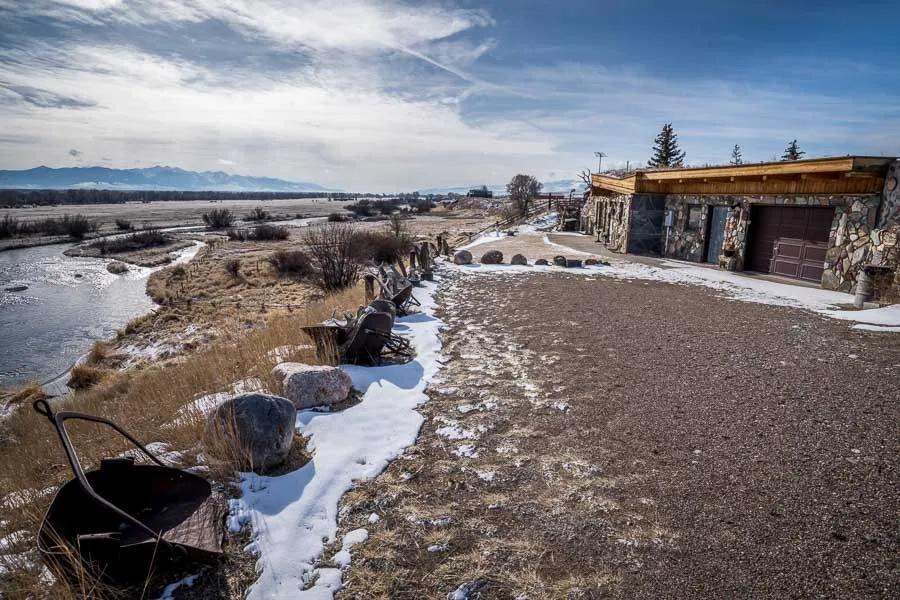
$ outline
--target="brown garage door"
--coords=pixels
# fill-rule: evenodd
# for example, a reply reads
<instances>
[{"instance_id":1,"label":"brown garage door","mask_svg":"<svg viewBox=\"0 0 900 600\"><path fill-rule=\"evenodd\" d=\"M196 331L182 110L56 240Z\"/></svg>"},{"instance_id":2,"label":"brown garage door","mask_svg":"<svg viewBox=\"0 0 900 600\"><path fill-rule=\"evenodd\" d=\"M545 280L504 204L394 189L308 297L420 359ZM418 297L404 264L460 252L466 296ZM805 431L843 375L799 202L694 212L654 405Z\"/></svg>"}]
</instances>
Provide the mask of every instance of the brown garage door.
<instances>
[{"instance_id":1,"label":"brown garage door","mask_svg":"<svg viewBox=\"0 0 900 600\"><path fill-rule=\"evenodd\" d=\"M799 279L820 282L823 273L825 254L833 216L833 208L778 206L757 206L752 208L750 240L746 267L751 270L776 274Z\"/></svg>"}]
</instances>

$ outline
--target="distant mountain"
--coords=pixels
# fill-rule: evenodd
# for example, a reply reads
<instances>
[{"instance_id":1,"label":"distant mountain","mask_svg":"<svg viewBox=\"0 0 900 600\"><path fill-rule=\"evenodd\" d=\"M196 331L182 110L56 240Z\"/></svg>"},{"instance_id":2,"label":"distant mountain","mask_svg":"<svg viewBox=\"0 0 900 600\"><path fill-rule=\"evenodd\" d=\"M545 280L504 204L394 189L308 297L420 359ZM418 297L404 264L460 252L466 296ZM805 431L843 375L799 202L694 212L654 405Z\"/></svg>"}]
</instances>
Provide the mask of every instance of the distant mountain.
<instances>
[{"instance_id":1,"label":"distant mountain","mask_svg":"<svg viewBox=\"0 0 900 600\"><path fill-rule=\"evenodd\" d=\"M581 180L556 180L543 182L542 193L554 192L559 193L567 193L573 188L580 192L586 190L586 186ZM483 184L474 184L476 185L448 187L438 187L418 190L420 194L447 194L452 193L465 195L469 190L482 187ZM506 194L506 184L488 184L487 188L494 193L495 196Z\"/></svg>"},{"instance_id":2,"label":"distant mountain","mask_svg":"<svg viewBox=\"0 0 900 600\"><path fill-rule=\"evenodd\" d=\"M234 175L219 171L194 172L173 167L159 166L140 169L116 169L97 167L52 168L42 166L26 170L0 170L0 188L53 189L84 188L134 190L222 191L237 191L307 192L330 191L320 185L306 182L294 182L272 178Z\"/></svg>"}]
</instances>

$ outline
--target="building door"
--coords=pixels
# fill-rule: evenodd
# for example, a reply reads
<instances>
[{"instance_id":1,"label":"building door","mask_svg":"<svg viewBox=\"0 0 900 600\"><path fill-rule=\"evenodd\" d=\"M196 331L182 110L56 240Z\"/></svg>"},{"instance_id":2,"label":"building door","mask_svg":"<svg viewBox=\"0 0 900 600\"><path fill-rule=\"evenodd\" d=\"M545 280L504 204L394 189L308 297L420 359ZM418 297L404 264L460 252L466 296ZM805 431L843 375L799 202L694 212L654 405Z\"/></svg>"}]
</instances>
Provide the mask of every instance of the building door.
<instances>
[{"instance_id":1,"label":"building door","mask_svg":"<svg viewBox=\"0 0 900 600\"><path fill-rule=\"evenodd\" d=\"M820 282L824 267L824 261L834 212L832 208L780 206L758 206L752 208L750 240L748 246L747 267L751 270L776 274L798 279Z\"/></svg>"},{"instance_id":2,"label":"building door","mask_svg":"<svg viewBox=\"0 0 900 600\"><path fill-rule=\"evenodd\" d=\"M712 210L708 232L708 238L706 256L706 263L718 264L724 240L725 230L725 225L729 209L725 206L714 206Z\"/></svg>"}]
</instances>

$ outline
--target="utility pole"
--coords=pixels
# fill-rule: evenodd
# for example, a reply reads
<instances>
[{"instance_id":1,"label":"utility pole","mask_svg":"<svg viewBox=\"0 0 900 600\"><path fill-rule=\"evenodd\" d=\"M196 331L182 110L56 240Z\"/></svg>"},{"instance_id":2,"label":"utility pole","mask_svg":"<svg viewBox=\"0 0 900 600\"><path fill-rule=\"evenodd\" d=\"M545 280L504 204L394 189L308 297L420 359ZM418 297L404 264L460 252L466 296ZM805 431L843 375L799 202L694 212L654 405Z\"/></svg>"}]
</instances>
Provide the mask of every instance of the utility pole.
<instances>
[{"instance_id":1,"label":"utility pole","mask_svg":"<svg viewBox=\"0 0 900 600\"><path fill-rule=\"evenodd\" d=\"M597 151L599 152L594 152L594 156L598 157L598 175L602 170L602 158L606 157L607 156L605 153L601 152Z\"/></svg>"}]
</instances>

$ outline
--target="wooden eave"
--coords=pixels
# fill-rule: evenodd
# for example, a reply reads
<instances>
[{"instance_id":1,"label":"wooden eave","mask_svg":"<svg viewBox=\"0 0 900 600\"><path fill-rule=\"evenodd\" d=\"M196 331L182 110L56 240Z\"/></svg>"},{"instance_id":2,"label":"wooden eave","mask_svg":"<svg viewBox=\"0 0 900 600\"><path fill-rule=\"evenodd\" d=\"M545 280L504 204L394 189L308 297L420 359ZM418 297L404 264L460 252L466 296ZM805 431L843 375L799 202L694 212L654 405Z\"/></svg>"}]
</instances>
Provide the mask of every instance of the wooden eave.
<instances>
[{"instance_id":1,"label":"wooden eave","mask_svg":"<svg viewBox=\"0 0 900 600\"><path fill-rule=\"evenodd\" d=\"M592 186L598 190L621 194L645 193L668 194L837 194L880 193L889 163L896 159L881 157L846 156L841 157L714 167L652 170L642 170L624 179L606 175L592 175Z\"/></svg>"}]
</instances>

